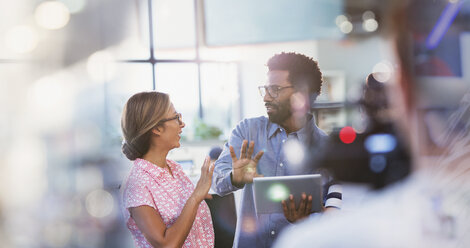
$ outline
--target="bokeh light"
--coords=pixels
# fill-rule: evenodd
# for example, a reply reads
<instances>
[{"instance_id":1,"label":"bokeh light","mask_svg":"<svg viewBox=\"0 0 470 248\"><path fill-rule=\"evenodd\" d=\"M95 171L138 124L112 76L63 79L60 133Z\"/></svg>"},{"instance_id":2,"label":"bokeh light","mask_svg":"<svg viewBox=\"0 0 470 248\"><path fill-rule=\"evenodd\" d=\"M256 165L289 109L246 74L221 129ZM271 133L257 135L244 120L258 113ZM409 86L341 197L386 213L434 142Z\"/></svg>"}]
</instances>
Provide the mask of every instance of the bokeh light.
<instances>
[{"instance_id":1,"label":"bokeh light","mask_svg":"<svg viewBox=\"0 0 470 248\"><path fill-rule=\"evenodd\" d=\"M305 94L299 93L301 92L297 92L293 94L292 95L290 98L291 107L294 112L294 114L299 113L297 114L305 115L305 110L306 112L309 108L308 104L308 100Z\"/></svg>"},{"instance_id":2,"label":"bokeh light","mask_svg":"<svg viewBox=\"0 0 470 248\"><path fill-rule=\"evenodd\" d=\"M16 53L21 53L19 54L27 53L33 51L37 47L38 41L37 33L35 31L32 27L24 25L19 25L21 26L16 26L10 29L6 32L5 39L5 44L7 48Z\"/></svg>"},{"instance_id":3,"label":"bokeh light","mask_svg":"<svg viewBox=\"0 0 470 248\"><path fill-rule=\"evenodd\" d=\"M344 15L338 15L335 20L335 22L338 27L341 26L342 23L348 21L348 18Z\"/></svg>"},{"instance_id":4,"label":"bokeh light","mask_svg":"<svg viewBox=\"0 0 470 248\"><path fill-rule=\"evenodd\" d=\"M371 153L386 153L391 151L395 148L397 144L397 140L396 139L393 135L389 134L375 134L368 137L367 137L364 143L365 148Z\"/></svg>"},{"instance_id":5,"label":"bokeh light","mask_svg":"<svg viewBox=\"0 0 470 248\"><path fill-rule=\"evenodd\" d=\"M378 28L378 22L374 19L366 19L368 20L364 20L362 24L363 29L368 32L373 32L377 30Z\"/></svg>"},{"instance_id":6,"label":"bokeh light","mask_svg":"<svg viewBox=\"0 0 470 248\"><path fill-rule=\"evenodd\" d=\"M365 21L369 19L375 19L375 13L372 11L368 10L364 12L362 16L362 19Z\"/></svg>"},{"instance_id":7,"label":"bokeh light","mask_svg":"<svg viewBox=\"0 0 470 248\"><path fill-rule=\"evenodd\" d=\"M351 127L350 126L346 126L341 129L339 133L339 137L342 142L346 144L350 144L350 143L354 142L355 138L356 138L356 134L355 130Z\"/></svg>"},{"instance_id":8,"label":"bokeh light","mask_svg":"<svg viewBox=\"0 0 470 248\"><path fill-rule=\"evenodd\" d=\"M241 227L243 231L243 232L252 233L256 232L256 222L253 218L249 217L245 217L243 221L242 220L243 226Z\"/></svg>"},{"instance_id":9,"label":"bokeh light","mask_svg":"<svg viewBox=\"0 0 470 248\"><path fill-rule=\"evenodd\" d=\"M269 199L274 202L279 202L288 198L289 192L288 188L285 186L281 184L275 184L271 185L267 192L268 196Z\"/></svg>"},{"instance_id":10,"label":"bokeh light","mask_svg":"<svg viewBox=\"0 0 470 248\"><path fill-rule=\"evenodd\" d=\"M73 14L78 13L82 11L86 5L86 1L84 0L60 0L60 2L64 3L72 15Z\"/></svg>"},{"instance_id":11,"label":"bokeh light","mask_svg":"<svg viewBox=\"0 0 470 248\"><path fill-rule=\"evenodd\" d=\"M362 117L360 115L356 115L352 117L353 121L352 122L352 126L356 133L364 133L366 130L369 124L369 119L366 117L368 116Z\"/></svg>"},{"instance_id":12,"label":"bokeh light","mask_svg":"<svg viewBox=\"0 0 470 248\"><path fill-rule=\"evenodd\" d=\"M346 34L351 33L353 29L353 25L352 23L348 21L343 21L345 22L341 23L339 27L341 31L342 32Z\"/></svg>"},{"instance_id":13,"label":"bokeh light","mask_svg":"<svg viewBox=\"0 0 470 248\"><path fill-rule=\"evenodd\" d=\"M305 156L305 153L304 148L301 142L295 139L289 139L285 142L283 152L284 150L284 154L291 165L300 165L303 160Z\"/></svg>"},{"instance_id":14,"label":"bokeh light","mask_svg":"<svg viewBox=\"0 0 470 248\"><path fill-rule=\"evenodd\" d=\"M110 52L104 51L98 51L89 56L86 66L88 74L95 82L99 82L103 83L111 80L115 77L117 70L114 56Z\"/></svg>"},{"instance_id":15,"label":"bokeh light","mask_svg":"<svg viewBox=\"0 0 470 248\"><path fill-rule=\"evenodd\" d=\"M380 173L385 170L386 164L386 158L382 155L375 155L370 158L369 166L372 171L376 173Z\"/></svg>"},{"instance_id":16,"label":"bokeh light","mask_svg":"<svg viewBox=\"0 0 470 248\"><path fill-rule=\"evenodd\" d=\"M112 195L108 192L104 190L96 190L89 193L86 198L86 204L85 202L87 212L92 216L98 218L102 218L107 216L111 214L113 210L114 206L114 200Z\"/></svg>"},{"instance_id":17,"label":"bokeh light","mask_svg":"<svg viewBox=\"0 0 470 248\"><path fill-rule=\"evenodd\" d=\"M46 1L37 6L34 15L37 24L45 29L49 29L53 30L62 28L67 25L70 19L70 14L69 10L64 3L56 1Z\"/></svg>"},{"instance_id":18,"label":"bokeh light","mask_svg":"<svg viewBox=\"0 0 470 248\"><path fill-rule=\"evenodd\" d=\"M386 82L390 80L392 76L393 70L393 66L390 62L386 61L381 61L374 66L372 70L373 77L378 81L381 82Z\"/></svg>"}]
</instances>

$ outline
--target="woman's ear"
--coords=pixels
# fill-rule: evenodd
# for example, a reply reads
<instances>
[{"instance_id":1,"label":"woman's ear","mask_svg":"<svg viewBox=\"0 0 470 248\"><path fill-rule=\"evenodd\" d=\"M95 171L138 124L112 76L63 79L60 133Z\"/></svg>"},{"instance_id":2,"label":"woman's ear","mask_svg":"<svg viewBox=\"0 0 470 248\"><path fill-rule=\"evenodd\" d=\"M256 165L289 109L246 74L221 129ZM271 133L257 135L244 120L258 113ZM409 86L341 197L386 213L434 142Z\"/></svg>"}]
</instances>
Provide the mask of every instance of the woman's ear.
<instances>
[{"instance_id":1,"label":"woman's ear","mask_svg":"<svg viewBox=\"0 0 470 248\"><path fill-rule=\"evenodd\" d=\"M160 136L160 135L162 131L159 127L156 127L152 128L152 133L155 135Z\"/></svg>"}]
</instances>

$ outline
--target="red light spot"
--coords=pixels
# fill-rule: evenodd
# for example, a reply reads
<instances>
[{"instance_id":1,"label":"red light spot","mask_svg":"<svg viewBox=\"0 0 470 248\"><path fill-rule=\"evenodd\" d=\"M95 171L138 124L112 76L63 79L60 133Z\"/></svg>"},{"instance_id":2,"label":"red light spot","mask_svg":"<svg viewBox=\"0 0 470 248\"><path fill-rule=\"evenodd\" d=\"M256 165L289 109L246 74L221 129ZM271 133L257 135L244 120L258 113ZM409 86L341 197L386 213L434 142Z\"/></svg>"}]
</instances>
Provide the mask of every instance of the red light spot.
<instances>
[{"instance_id":1,"label":"red light spot","mask_svg":"<svg viewBox=\"0 0 470 248\"><path fill-rule=\"evenodd\" d=\"M349 126L345 126L347 127L342 128L339 133L339 137L342 142L346 144L348 144L352 143L355 139L356 138L356 134L353 128Z\"/></svg>"}]
</instances>

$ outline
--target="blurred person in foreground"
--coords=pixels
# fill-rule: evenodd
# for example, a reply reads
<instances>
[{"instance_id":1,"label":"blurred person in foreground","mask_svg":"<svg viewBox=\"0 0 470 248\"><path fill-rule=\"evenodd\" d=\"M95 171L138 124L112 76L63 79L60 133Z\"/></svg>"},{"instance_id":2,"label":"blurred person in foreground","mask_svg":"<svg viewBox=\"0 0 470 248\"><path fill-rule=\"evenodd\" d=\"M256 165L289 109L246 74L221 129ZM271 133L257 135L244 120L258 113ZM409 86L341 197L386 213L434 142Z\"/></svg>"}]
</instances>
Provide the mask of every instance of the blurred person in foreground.
<instances>
[{"instance_id":1,"label":"blurred person in foreground","mask_svg":"<svg viewBox=\"0 0 470 248\"><path fill-rule=\"evenodd\" d=\"M421 34L431 34L432 27L426 26L439 24L441 13L469 8L468 2L454 1L431 2L426 0L392 0L388 9L391 37L394 42L398 67L396 74L396 89L392 91L396 114L396 123L410 144L412 160L412 172L404 181L391 185L369 197L359 211L309 220L285 231L274 247L313 247L353 247L470 247L470 145L469 125L470 95L466 94L457 110L449 120L444 142L447 146L440 150L430 149L425 130L426 125L436 124L424 119L423 111L428 111L423 105L434 106L444 99L435 99L428 93L433 92L442 96L459 94L444 81L439 84L431 84L431 78L418 74L416 68L423 68L423 57L417 56L417 48L423 40ZM456 33L459 23L449 24L448 36ZM441 42L444 49L454 49ZM429 63L426 68L435 68L433 63ZM441 77L434 80L449 80ZM444 21L454 20L444 18Z\"/></svg>"},{"instance_id":2,"label":"blurred person in foreground","mask_svg":"<svg viewBox=\"0 0 470 248\"><path fill-rule=\"evenodd\" d=\"M364 126L349 132L354 138L345 142L345 130L350 127L335 129L330 135L330 139L324 147L324 151L309 163L317 163L317 166L327 168L334 178L341 181L348 182L345 186L350 188L354 187L355 192L360 189L365 193L371 189L377 190L403 179L410 173L410 159L409 150L403 138L391 120L389 102L386 92L390 83L385 80L388 77L383 73L372 73L368 75L365 83L362 88L362 94L361 99L357 102L361 115ZM375 78L385 81L383 83ZM361 197L355 197L356 201ZM348 184L350 183L356 183L356 185Z\"/></svg>"},{"instance_id":3,"label":"blurred person in foreground","mask_svg":"<svg viewBox=\"0 0 470 248\"><path fill-rule=\"evenodd\" d=\"M123 111L121 125L124 138L122 150L128 159L134 162L123 188L123 199L125 220L137 247L214 247L214 233L209 209L204 200L210 188L214 168L207 156L201 169L201 177L195 187L184 173L180 165L166 158L169 151L180 146L180 136L185 124L182 120L181 114L176 111L167 94L153 91L137 93L128 100Z\"/></svg>"},{"instance_id":4,"label":"blurred person in foreground","mask_svg":"<svg viewBox=\"0 0 470 248\"><path fill-rule=\"evenodd\" d=\"M310 112L310 107L320 92L322 83L322 75L317 62L302 54L284 52L274 55L267 63L268 71L267 75L268 79L264 86L259 86L260 93L263 98L267 110L268 118L264 116L242 120L234 129L219 158L215 163L214 178L212 188L216 193L222 196L238 190L242 190L242 196L235 234L234 247L271 247L279 232L285 227L309 216L312 203L312 196L302 195L299 205L295 207L295 199L291 194L287 200L282 202L284 213L264 214L256 214L252 188L253 177L262 176L270 177L279 176L311 174L319 173L314 166L303 166L303 159L307 156L305 147L321 147L327 139L327 135L317 127L314 117ZM337 185L332 185L328 179L325 185L325 201L324 208L329 209L338 209L341 205L341 188Z\"/></svg>"}]
</instances>

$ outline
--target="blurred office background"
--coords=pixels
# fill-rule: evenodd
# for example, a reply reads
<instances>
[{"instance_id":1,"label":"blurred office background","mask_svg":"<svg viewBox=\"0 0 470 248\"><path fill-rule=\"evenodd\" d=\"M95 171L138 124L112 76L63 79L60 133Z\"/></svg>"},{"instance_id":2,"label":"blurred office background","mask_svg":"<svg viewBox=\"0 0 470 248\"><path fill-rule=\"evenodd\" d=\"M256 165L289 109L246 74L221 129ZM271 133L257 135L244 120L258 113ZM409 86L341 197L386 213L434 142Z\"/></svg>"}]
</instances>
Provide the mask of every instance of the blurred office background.
<instances>
[{"instance_id":1,"label":"blurred office background","mask_svg":"<svg viewBox=\"0 0 470 248\"><path fill-rule=\"evenodd\" d=\"M356 101L366 77L371 72L382 72L386 81L393 76L394 66L391 47L382 34L382 1L366 0L347 1L335 0L237 0L22 0L0 2L0 247L132 247L133 243L120 212L119 186L132 164L121 154L120 115L125 101L136 92L150 90L167 91L186 124L181 148L171 152L170 157L181 162L190 177L197 181L199 166L211 147L223 144L232 129L241 119L265 114L264 104L256 88L264 84L267 59L276 53L287 51L303 53L318 60L326 82L314 108L319 126L328 132L335 128L348 125L360 130L363 125L360 114L346 107L346 103ZM449 69L449 83L467 89L460 82L469 76L460 64ZM469 37L461 37L460 47L468 52L460 59L465 64L468 57ZM446 5L448 1L438 0L436 4Z\"/></svg>"}]
</instances>

